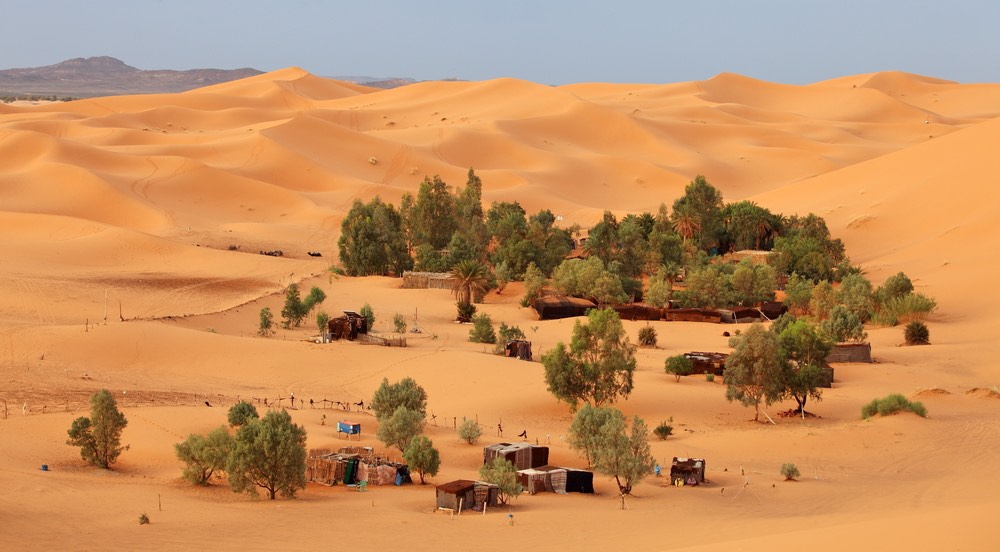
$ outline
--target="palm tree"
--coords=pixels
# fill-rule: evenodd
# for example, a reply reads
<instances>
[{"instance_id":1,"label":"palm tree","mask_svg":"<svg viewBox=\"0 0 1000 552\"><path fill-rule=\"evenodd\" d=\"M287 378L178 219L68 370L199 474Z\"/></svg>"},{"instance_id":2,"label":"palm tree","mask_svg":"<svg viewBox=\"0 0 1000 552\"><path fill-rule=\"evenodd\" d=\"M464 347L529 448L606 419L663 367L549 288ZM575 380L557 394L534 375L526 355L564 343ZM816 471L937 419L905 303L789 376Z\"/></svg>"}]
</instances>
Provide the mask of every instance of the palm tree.
<instances>
[{"instance_id":1,"label":"palm tree","mask_svg":"<svg viewBox=\"0 0 1000 552\"><path fill-rule=\"evenodd\" d=\"M468 259L459 262L451 269L451 276L454 281L452 289L458 303L471 304L473 297L485 292L489 284L489 269L482 263L475 260Z\"/></svg>"},{"instance_id":2,"label":"palm tree","mask_svg":"<svg viewBox=\"0 0 1000 552\"><path fill-rule=\"evenodd\" d=\"M689 204L684 204L674 211L672 223L674 229L685 241L689 240L701 231L701 221L697 212Z\"/></svg>"}]
</instances>

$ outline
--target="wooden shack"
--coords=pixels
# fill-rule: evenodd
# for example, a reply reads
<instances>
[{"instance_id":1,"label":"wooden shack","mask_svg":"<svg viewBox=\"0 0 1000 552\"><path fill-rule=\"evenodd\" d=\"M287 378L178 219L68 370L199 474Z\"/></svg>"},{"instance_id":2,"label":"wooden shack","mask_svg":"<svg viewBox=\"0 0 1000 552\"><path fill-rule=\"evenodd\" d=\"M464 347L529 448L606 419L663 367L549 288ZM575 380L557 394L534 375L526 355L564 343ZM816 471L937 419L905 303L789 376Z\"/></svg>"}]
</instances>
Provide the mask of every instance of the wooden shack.
<instances>
[{"instance_id":1,"label":"wooden shack","mask_svg":"<svg viewBox=\"0 0 1000 552\"><path fill-rule=\"evenodd\" d=\"M670 473L671 481L673 485L680 486L684 485L691 486L698 485L705 482L705 460L701 458L683 458L673 457Z\"/></svg>"},{"instance_id":2,"label":"wooden shack","mask_svg":"<svg viewBox=\"0 0 1000 552\"><path fill-rule=\"evenodd\" d=\"M870 343L837 343L825 361L831 363L872 363L873 361L871 354L871 347Z\"/></svg>"},{"instance_id":3,"label":"wooden shack","mask_svg":"<svg viewBox=\"0 0 1000 552\"><path fill-rule=\"evenodd\" d=\"M484 464L492 463L495 457L501 457L511 462L517 470L522 470L541 467L548 464L549 450L548 446L535 445L528 443L500 443L484 447Z\"/></svg>"},{"instance_id":4,"label":"wooden shack","mask_svg":"<svg viewBox=\"0 0 1000 552\"><path fill-rule=\"evenodd\" d=\"M482 511L484 507L498 507L499 486L485 482L466 480L456 480L436 486L436 504L438 508L444 508L458 512L469 510Z\"/></svg>"}]
</instances>

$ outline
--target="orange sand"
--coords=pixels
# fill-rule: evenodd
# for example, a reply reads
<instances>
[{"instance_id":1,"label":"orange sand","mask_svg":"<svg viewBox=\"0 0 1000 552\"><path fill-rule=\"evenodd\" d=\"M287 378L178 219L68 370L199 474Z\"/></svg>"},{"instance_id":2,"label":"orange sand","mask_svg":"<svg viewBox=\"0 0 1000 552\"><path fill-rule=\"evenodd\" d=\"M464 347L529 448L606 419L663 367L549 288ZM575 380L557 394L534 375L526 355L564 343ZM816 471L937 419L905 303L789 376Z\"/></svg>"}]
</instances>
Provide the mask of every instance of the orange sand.
<instances>
[{"instance_id":1,"label":"orange sand","mask_svg":"<svg viewBox=\"0 0 1000 552\"><path fill-rule=\"evenodd\" d=\"M997 194L1000 85L966 85L900 73L857 75L804 86L778 85L727 73L702 82L661 85L582 84L552 87L509 79L481 82L429 82L383 91L329 80L293 68L180 94L98 98L67 103L0 106L0 409L0 531L3 549L304 549L324 546L423 549L501 549L526 541L539 550L768 550L796 544L823 551L850 548L991 549L992 514L1000 510L1000 407L996 361L1000 299L991 290L999 272L991 254L1000 247ZM719 325L656 322L661 347L640 351L635 393L618 406L653 426L673 415L676 436L651 443L656 457L704 456L711 485L677 490L649 477L621 512L612 480L596 477L597 495L523 495L513 504L514 528L502 512L452 518L434 512L433 486L370 487L367 494L312 485L296 500L262 501L234 494L221 484L199 490L180 481L173 443L225 423L225 408L240 396L367 401L382 378L413 377L427 389L436 423L427 428L444 461L432 484L474 475L501 417L508 437L526 429L531 441L551 439L552 463L583 466L562 440L571 415L546 392L541 365L495 357L467 341L468 326L452 324L453 298L446 290L402 290L393 278L328 278L341 220L355 198L393 201L435 173L459 187L472 166L484 180L484 201L517 200L530 212L547 207L568 223L592 224L606 208L620 215L669 205L696 174L704 174L730 202L748 198L779 213L819 213L876 284L902 269L941 306L930 319L931 347L901 347L901 328L869 329L876 365L836 365L837 385L810 407L818 419L778 419L778 426L748 423L749 411L724 401L722 385L691 377L677 384L661 371L665 357L689 350L726 350ZM395 313L418 314L421 330L405 349L311 343L311 328L255 337L261 307L281 311L281 290L291 281L325 289L330 314L370 303L384 332ZM113 471L90 469L65 442L66 430L94 389L113 390L130 422L123 439L131 445ZM518 284L479 307L494 319L524 328L537 354L570 336L573 320L540 322L518 303ZM340 447L333 423L342 415L363 422L362 444L377 447L371 415L305 408L289 411L308 431L310 448ZM859 420L860 405L893 391L923 400L931 416ZM460 442L450 425L461 417L478 417L488 438L475 447ZM798 483L780 481L779 466L794 461L803 473ZM261 249L283 249L282 259L258 255ZM625 323L633 339L642 323Z\"/></svg>"}]
</instances>

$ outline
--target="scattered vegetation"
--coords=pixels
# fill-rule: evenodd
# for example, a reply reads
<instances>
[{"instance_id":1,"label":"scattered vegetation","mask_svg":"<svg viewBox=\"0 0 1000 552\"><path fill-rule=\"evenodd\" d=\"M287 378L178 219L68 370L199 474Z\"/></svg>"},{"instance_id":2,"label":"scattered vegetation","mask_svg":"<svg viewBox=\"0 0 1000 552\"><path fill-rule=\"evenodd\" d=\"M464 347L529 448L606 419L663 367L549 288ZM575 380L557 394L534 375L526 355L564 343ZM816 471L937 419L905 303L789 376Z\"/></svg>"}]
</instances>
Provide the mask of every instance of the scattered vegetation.
<instances>
[{"instance_id":1,"label":"scattered vegetation","mask_svg":"<svg viewBox=\"0 0 1000 552\"><path fill-rule=\"evenodd\" d=\"M907 345L924 345L929 344L929 330L923 322L914 320L908 323L904 329L904 338Z\"/></svg>"},{"instance_id":2,"label":"scattered vegetation","mask_svg":"<svg viewBox=\"0 0 1000 552\"><path fill-rule=\"evenodd\" d=\"M252 404L245 401L241 401L230 407L228 414L228 422L231 427L241 427L253 420L259 419L259 415L257 410Z\"/></svg>"},{"instance_id":3,"label":"scattered vegetation","mask_svg":"<svg viewBox=\"0 0 1000 552\"><path fill-rule=\"evenodd\" d=\"M128 445L122 446L120 436L128 422L123 413L119 411L113 395L105 388L93 395L90 400L91 408L90 417L80 417L75 420L68 431L67 445L79 447L82 458L90 464L107 470L115 463L122 452L128 449Z\"/></svg>"},{"instance_id":4,"label":"scattered vegetation","mask_svg":"<svg viewBox=\"0 0 1000 552\"><path fill-rule=\"evenodd\" d=\"M398 382L390 384L387 378L383 378L383 380L370 401L370 406L377 419L381 419L392 415L399 406L404 406L413 411L418 412L422 415L426 415L427 393L413 378L406 377Z\"/></svg>"},{"instance_id":5,"label":"scattered vegetation","mask_svg":"<svg viewBox=\"0 0 1000 552\"><path fill-rule=\"evenodd\" d=\"M524 332L517 326L508 326L502 321L497 332L498 336L496 345L494 348L494 354L504 354L506 350L506 345L508 341L519 339L526 339Z\"/></svg>"},{"instance_id":6,"label":"scattered vegetation","mask_svg":"<svg viewBox=\"0 0 1000 552\"><path fill-rule=\"evenodd\" d=\"M393 319L394 331L397 333L405 333L407 329L407 323L405 317L399 313L395 313Z\"/></svg>"},{"instance_id":7,"label":"scattered vegetation","mask_svg":"<svg viewBox=\"0 0 1000 552\"><path fill-rule=\"evenodd\" d=\"M238 429L232 441L232 448L227 460L226 471L230 485L234 491L256 495L258 488L264 489L272 501L279 493L282 497L294 498L298 490L305 488L306 450L306 432L304 428L293 423L289 414L285 411L271 410L261 419L253 420Z\"/></svg>"},{"instance_id":8,"label":"scattered vegetation","mask_svg":"<svg viewBox=\"0 0 1000 552\"><path fill-rule=\"evenodd\" d=\"M258 335L264 337L268 337L274 334L275 330L274 329L273 315L271 311L268 307L263 307L260 312L259 319Z\"/></svg>"},{"instance_id":9,"label":"scattered vegetation","mask_svg":"<svg viewBox=\"0 0 1000 552\"><path fill-rule=\"evenodd\" d=\"M359 314L366 319L367 328L371 331L374 329L375 315L373 310L370 304L366 303L359 309Z\"/></svg>"},{"instance_id":10,"label":"scattered vegetation","mask_svg":"<svg viewBox=\"0 0 1000 552\"><path fill-rule=\"evenodd\" d=\"M482 434L482 428L474 419L464 419L462 423L459 426L457 431L460 438L471 445L476 443Z\"/></svg>"},{"instance_id":11,"label":"scattered vegetation","mask_svg":"<svg viewBox=\"0 0 1000 552\"><path fill-rule=\"evenodd\" d=\"M438 473L441 461L439 451L433 447L433 442L427 437L422 435L418 435L410 441L410 443L403 452L403 457L410 469L415 470L419 473L420 483L425 485L425 475L435 476Z\"/></svg>"},{"instance_id":12,"label":"scattered vegetation","mask_svg":"<svg viewBox=\"0 0 1000 552\"><path fill-rule=\"evenodd\" d=\"M519 482L514 464L504 458L498 456L490 463L485 464L479 468L479 472L480 478L484 481L499 486L498 501L500 505L507 505L512 498L516 498L523 491L523 487Z\"/></svg>"},{"instance_id":13,"label":"scattered vegetation","mask_svg":"<svg viewBox=\"0 0 1000 552\"><path fill-rule=\"evenodd\" d=\"M138 519L140 525L150 524L150 519L146 513L141 513Z\"/></svg>"},{"instance_id":14,"label":"scattered vegetation","mask_svg":"<svg viewBox=\"0 0 1000 552\"><path fill-rule=\"evenodd\" d=\"M665 365L664 369L667 374L671 374L675 377L675 381L679 382L682 376L686 376L693 373L693 364L690 359L683 355L675 355L677 356L668 357L665 361Z\"/></svg>"},{"instance_id":15,"label":"scattered vegetation","mask_svg":"<svg viewBox=\"0 0 1000 552\"><path fill-rule=\"evenodd\" d=\"M862 419L867 419L877 414L881 416L890 415L902 411L907 411L912 412L922 417L926 417L927 413L926 409L922 403L918 401L911 401L900 394L891 394L879 399L874 399L869 403L862 407Z\"/></svg>"},{"instance_id":16,"label":"scattered vegetation","mask_svg":"<svg viewBox=\"0 0 1000 552\"><path fill-rule=\"evenodd\" d=\"M183 442L175 444L175 451L178 458L184 465L182 477L193 484L200 485L208 485L212 476L225 470L227 461L232 448L232 438L223 425L207 435L192 434Z\"/></svg>"},{"instance_id":17,"label":"scattered vegetation","mask_svg":"<svg viewBox=\"0 0 1000 552\"><path fill-rule=\"evenodd\" d=\"M643 420L636 415L630 423L619 410L612 407L593 407L585 405L576 414L570 426L569 442L571 447L582 452L596 471L615 478L622 497L631 493L633 486L649 474L655 463L647 440L648 430Z\"/></svg>"},{"instance_id":18,"label":"scattered vegetation","mask_svg":"<svg viewBox=\"0 0 1000 552\"><path fill-rule=\"evenodd\" d=\"M402 453L406 451L412 440L423 432L425 421L424 414L401 405L389 416L379 418L379 426L376 431L376 437L386 445L395 447Z\"/></svg>"},{"instance_id":19,"label":"scattered vegetation","mask_svg":"<svg viewBox=\"0 0 1000 552\"><path fill-rule=\"evenodd\" d=\"M325 293L319 287L313 287L305 299L300 299L300 293L298 284L292 283L286 289L285 303L281 313L283 319L282 326L287 329L293 327L299 327L301 323L313 308L324 301L326 297Z\"/></svg>"},{"instance_id":20,"label":"scattered vegetation","mask_svg":"<svg viewBox=\"0 0 1000 552\"><path fill-rule=\"evenodd\" d=\"M657 343L657 332L652 326L648 325L640 328L638 335L638 342L640 346L647 347L656 347Z\"/></svg>"},{"instance_id":21,"label":"scattered vegetation","mask_svg":"<svg viewBox=\"0 0 1000 552\"><path fill-rule=\"evenodd\" d=\"M319 311L316 316L316 324L317 328L320 333L325 333L329 331L329 327L330 315L324 311Z\"/></svg>"},{"instance_id":22,"label":"scattered vegetation","mask_svg":"<svg viewBox=\"0 0 1000 552\"><path fill-rule=\"evenodd\" d=\"M781 476L785 477L785 481L795 481L801 475L799 470L794 463L783 463L780 469Z\"/></svg>"},{"instance_id":23,"label":"scattered vegetation","mask_svg":"<svg viewBox=\"0 0 1000 552\"><path fill-rule=\"evenodd\" d=\"M629 342L618 314L612 308L589 310L586 324L575 323L569 348L561 342L542 356L548 390L559 400L567 403L574 411L580 402L600 406L613 402L619 397L627 398L633 387L633 376L637 363L635 356L635 346Z\"/></svg>"},{"instance_id":24,"label":"scattered vegetation","mask_svg":"<svg viewBox=\"0 0 1000 552\"><path fill-rule=\"evenodd\" d=\"M473 328L469 331L469 341L475 343L480 343L493 344L497 343L497 337L490 316L484 313L480 313L472 317Z\"/></svg>"},{"instance_id":25,"label":"scattered vegetation","mask_svg":"<svg viewBox=\"0 0 1000 552\"><path fill-rule=\"evenodd\" d=\"M673 430L672 422L674 421L672 417L667 421L663 421L653 429L653 434L656 435L660 440L664 440L672 434Z\"/></svg>"},{"instance_id":26,"label":"scattered vegetation","mask_svg":"<svg viewBox=\"0 0 1000 552\"><path fill-rule=\"evenodd\" d=\"M732 353L726 358L724 376L726 387L726 399L731 402L738 401L745 406L755 408L755 421L759 421L761 403L768 405L779 400L784 394L784 369L786 365L779 356L777 336L766 329L759 322L753 324L742 336Z\"/></svg>"}]
</instances>

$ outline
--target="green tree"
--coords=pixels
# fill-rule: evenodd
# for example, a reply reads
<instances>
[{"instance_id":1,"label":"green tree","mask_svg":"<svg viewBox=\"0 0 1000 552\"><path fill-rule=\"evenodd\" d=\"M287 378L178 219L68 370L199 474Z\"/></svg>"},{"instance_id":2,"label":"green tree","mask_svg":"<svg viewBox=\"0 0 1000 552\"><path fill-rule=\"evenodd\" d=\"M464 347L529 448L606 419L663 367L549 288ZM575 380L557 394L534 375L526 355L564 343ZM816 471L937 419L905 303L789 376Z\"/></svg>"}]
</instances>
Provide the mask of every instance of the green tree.
<instances>
[{"instance_id":1,"label":"green tree","mask_svg":"<svg viewBox=\"0 0 1000 552\"><path fill-rule=\"evenodd\" d=\"M116 462L121 452L128 450L128 445L121 446L121 434L128 422L123 413L119 411L113 396L106 388L92 395L90 400L91 408L90 417L80 417L75 420L68 431L67 445L80 447L81 457L91 465L106 469Z\"/></svg>"},{"instance_id":2,"label":"green tree","mask_svg":"<svg viewBox=\"0 0 1000 552\"><path fill-rule=\"evenodd\" d=\"M475 343L482 343L493 344L497 342L496 334L490 316L484 313L473 315L472 318L473 327L469 333L469 341Z\"/></svg>"},{"instance_id":3,"label":"green tree","mask_svg":"<svg viewBox=\"0 0 1000 552\"><path fill-rule=\"evenodd\" d=\"M757 250L768 249L774 236L775 231L780 227L780 217L771 213L768 209L759 206L753 202L745 200L725 205L722 210L725 232L730 245L725 249L740 250L753 249Z\"/></svg>"},{"instance_id":4,"label":"green tree","mask_svg":"<svg viewBox=\"0 0 1000 552\"><path fill-rule=\"evenodd\" d=\"M263 418L251 421L238 429L234 437L226 469L230 485L235 492L246 492L255 496L259 487L267 491L269 499L273 500L277 494L287 498L294 498L298 490L306 488L306 432L303 427L293 423L289 414L285 411L271 410Z\"/></svg>"},{"instance_id":5,"label":"green tree","mask_svg":"<svg viewBox=\"0 0 1000 552\"><path fill-rule=\"evenodd\" d=\"M259 316L259 322L258 335L264 337L268 337L274 333L273 325L274 325L272 312L267 306L261 309Z\"/></svg>"},{"instance_id":6,"label":"green tree","mask_svg":"<svg viewBox=\"0 0 1000 552\"><path fill-rule=\"evenodd\" d=\"M488 483L496 484L499 488L498 501L500 505L507 505L511 499L515 498L523 492L523 488L518 479L516 467L508 460L499 456L494 458L492 462L484 464L479 471L480 479Z\"/></svg>"},{"instance_id":7,"label":"green tree","mask_svg":"<svg viewBox=\"0 0 1000 552\"><path fill-rule=\"evenodd\" d=\"M585 403L575 414L568 430L568 443L570 448L581 453L587 462L588 468L594 466L598 455L598 449L603 445L603 437L601 432L604 427L619 410L607 407L595 407Z\"/></svg>"},{"instance_id":8,"label":"green tree","mask_svg":"<svg viewBox=\"0 0 1000 552\"><path fill-rule=\"evenodd\" d=\"M324 311L319 311L316 316L316 322L317 328L320 333L325 333L329 331L329 327L330 315Z\"/></svg>"},{"instance_id":9,"label":"green tree","mask_svg":"<svg viewBox=\"0 0 1000 552\"><path fill-rule=\"evenodd\" d=\"M675 381L679 382L681 377L689 375L693 373L693 363L684 354L668 357L664 363L664 369L667 374L671 374L675 377Z\"/></svg>"},{"instance_id":10,"label":"green tree","mask_svg":"<svg viewBox=\"0 0 1000 552\"><path fill-rule=\"evenodd\" d=\"M285 297L285 303L281 313L283 320L282 324L284 328L298 327L307 313L305 306L301 300L299 287L297 283L292 283L286 288Z\"/></svg>"},{"instance_id":11,"label":"green tree","mask_svg":"<svg viewBox=\"0 0 1000 552\"><path fill-rule=\"evenodd\" d=\"M821 324L821 329L837 343L852 342L863 342L867 337L862 321L856 314L843 305L835 305L830 311L828 319L824 320Z\"/></svg>"},{"instance_id":12,"label":"green tree","mask_svg":"<svg viewBox=\"0 0 1000 552\"><path fill-rule=\"evenodd\" d=\"M224 426L214 430L207 435L191 434L185 441L175 444L175 451L178 459L185 463L182 473L184 479L196 485L208 485L213 474L224 471L232 445L232 438Z\"/></svg>"},{"instance_id":13,"label":"green tree","mask_svg":"<svg viewBox=\"0 0 1000 552\"><path fill-rule=\"evenodd\" d=\"M228 422L230 426L235 427L243 426L254 420L259 419L259 415L256 409L252 404L245 401L240 401L231 407L228 412Z\"/></svg>"},{"instance_id":14,"label":"green tree","mask_svg":"<svg viewBox=\"0 0 1000 552\"><path fill-rule=\"evenodd\" d=\"M810 313L818 320L823 320L829 317L831 311L836 304L836 292L832 286L828 281L824 280L818 283L813 287L809 304Z\"/></svg>"},{"instance_id":15,"label":"green tree","mask_svg":"<svg viewBox=\"0 0 1000 552\"><path fill-rule=\"evenodd\" d=\"M421 484L425 484L425 475L435 476L438 473L441 461L439 451L433 447L433 443L428 437L421 435L417 435L411 440L409 444L403 452L403 458L407 463L409 468L418 472Z\"/></svg>"},{"instance_id":16,"label":"green tree","mask_svg":"<svg viewBox=\"0 0 1000 552\"><path fill-rule=\"evenodd\" d=\"M818 401L822 399L821 388L826 382L827 376L822 369L826 364L826 360L834 346L832 339L811 323L801 319L785 324L772 324L772 332L778 335L779 354L788 364L786 375L786 393L796 400L800 414L804 419L806 402L811 397Z\"/></svg>"},{"instance_id":17,"label":"green tree","mask_svg":"<svg viewBox=\"0 0 1000 552\"><path fill-rule=\"evenodd\" d=\"M777 336L763 327L759 322L755 322L743 334L730 355L726 358L724 376L726 387L726 399L731 402L735 400L746 406L755 406L755 421L759 421L761 401L769 405L783 396L787 379L787 364L780 356Z\"/></svg>"},{"instance_id":18,"label":"green tree","mask_svg":"<svg viewBox=\"0 0 1000 552\"><path fill-rule=\"evenodd\" d=\"M306 315L326 299L326 294L321 288L317 287L311 288L309 293L301 303Z\"/></svg>"},{"instance_id":19,"label":"green tree","mask_svg":"<svg viewBox=\"0 0 1000 552\"><path fill-rule=\"evenodd\" d=\"M602 220L590 229L584 248L591 258L595 257L601 260L605 266L615 260L620 246L619 241L619 224L615 217L611 212L606 210L603 215Z\"/></svg>"},{"instance_id":20,"label":"green tree","mask_svg":"<svg viewBox=\"0 0 1000 552\"><path fill-rule=\"evenodd\" d=\"M884 280L886 281L875 292L873 298L877 306L881 306L891 300L902 297L914 291L914 287L911 280L902 271Z\"/></svg>"},{"instance_id":21,"label":"green tree","mask_svg":"<svg viewBox=\"0 0 1000 552\"><path fill-rule=\"evenodd\" d=\"M840 288L837 294L838 302L843 305L863 322L870 319L874 307L873 300L873 292L871 283L860 273L846 275L842 278Z\"/></svg>"},{"instance_id":22,"label":"green tree","mask_svg":"<svg viewBox=\"0 0 1000 552\"><path fill-rule=\"evenodd\" d=\"M366 319L367 327L369 331L373 331L375 320L375 315L373 310L370 304L366 303L360 308L359 314Z\"/></svg>"},{"instance_id":23,"label":"green tree","mask_svg":"<svg viewBox=\"0 0 1000 552\"><path fill-rule=\"evenodd\" d=\"M407 377L395 383L390 384L387 378L384 378L381 384L374 394L370 402L370 407L377 418L381 419L392 415L398 407L403 406L412 411L419 412L422 416L426 416L427 393L414 379Z\"/></svg>"},{"instance_id":24,"label":"green tree","mask_svg":"<svg viewBox=\"0 0 1000 552\"><path fill-rule=\"evenodd\" d=\"M452 291L458 303L472 303L476 297L485 293L489 286L489 270L486 265L478 261L463 261L453 267L451 271L451 276L453 280Z\"/></svg>"},{"instance_id":25,"label":"green tree","mask_svg":"<svg viewBox=\"0 0 1000 552\"><path fill-rule=\"evenodd\" d=\"M462 424L460 424L457 430L459 437L471 445L478 441L482 434L482 429L476 421L472 419L464 419Z\"/></svg>"},{"instance_id":26,"label":"green tree","mask_svg":"<svg viewBox=\"0 0 1000 552\"><path fill-rule=\"evenodd\" d=\"M796 273L792 273L785 286L785 304L788 308L790 312L797 314L804 314L810 311L810 303L814 284L811 280L801 277Z\"/></svg>"},{"instance_id":27,"label":"green tree","mask_svg":"<svg viewBox=\"0 0 1000 552\"><path fill-rule=\"evenodd\" d=\"M546 280L545 276L539 268L533 263L530 263L524 273L524 286L525 294L521 302L522 306L531 306L534 301L540 296L545 284Z\"/></svg>"},{"instance_id":28,"label":"green tree","mask_svg":"<svg viewBox=\"0 0 1000 552\"><path fill-rule=\"evenodd\" d=\"M585 453L596 471L614 477L622 496L630 494L633 486L650 473L655 463L650 450L647 437L649 432L643 420L637 416L632 419L631 427L623 414L617 409L610 407L590 409L584 407L576 416L570 428L570 446L579 450L581 445L587 447ZM588 430L593 432L588 436L574 435L574 430ZM576 424L577 418L586 418L586 422Z\"/></svg>"},{"instance_id":29,"label":"green tree","mask_svg":"<svg viewBox=\"0 0 1000 552\"><path fill-rule=\"evenodd\" d=\"M401 453L405 451L413 438L421 434L424 427L425 416L422 412L411 410L405 406L399 406L389 417L379 417L379 426L376 432L376 437L386 445L396 447Z\"/></svg>"},{"instance_id":30,"label":"green tree","mask_svg":"<svg viewBox=\"0 0 1000 552\"><path fill-rule=\"evenodd\" d=\"M455 214L455 199L448 186L439 176L435 175L432 179L426 176L421 183L415 201L411 199L403 204L407 207L401 208L403 220L412 246L427 244L437 250L446 248L458 226Z\"/></svg>"},{"instance_id":31,"label":"green tree","mask_svg":"<svg viewBox=\"0 0 1000 552\"><path fill-rule=\"evenodd\" d=\"M392 205L384 203L376 196L367 205L356 199L342 223L341 236L338 241L340 261L348 275L355 276L400 274L414 265L409 250L401 216Z\"/></svg>"},{"instance_id":32,"label":"green tree","mask_svg":"<svg viewBox=\"0 0 1000 552\"><path fill-rule=\"evenodd\" d=\"M767 301L772 301L775 297L775 289L777 280L775 270L768 264L758 264L749 259L743 259L737 266L731 277L731 282L734 293L735 302L740 305L748 307Z\"/></svg>"},{"instance_id":33,"label":"green tree","mask_svg":"<svg viewBox=\"0 0 1000 552\"><path fill-rule=\"evenodd\" d=\"M729 277L720 265L712 264L690 272L685 280L686 287L682 293L677 293L684 307L707 308L717 308L729 306L733 303L733 293Z\"/></svg>"},{"instance_id":34,"label":"green tree","mask_svg":"<svg viewBox=\"0 0 1000 552\"><path fill-rule=\"evenodd\" d=\"M694 239L701 250L707 251L719 245L720 238L724 230L722 213L723 203L721 194L715 187L708 183L704 176L699 175L686 186L684 195L676 200L673 205L673 219L677 232L687 240ZM690 220L692 224L687 225L679 224L686 220Z\"/></svg>"},{"instance_id":35,"label":"green tree","mask_svg":"<svg viewBox=\"0 0 1000 552\"><path fill-rule=\"evenodd\" d=\"M589 311L587 324L575 323L569 350L562 342L542 356L548 390L558 399L567 403L574 411L580 402L601 406L615 401L617 397L628 397L633 387L633 374L636 368L635 347L628 339L618 314L610 309L593 309Z\"/></svg>"},{"instance_id":36,"label":"green tree","mask_svg":"<svg viewBox=\"0 0 1000 552\"><path fill-rule=\"evenodd\" d=\"M657 307L664 308L668 306L673 292L673 286L672 282L668 276L668 270L665 266L660 266L654 275L650 277L648 288L644 295L644 301L648 304Z\"/></svg>"}]
</instances>

